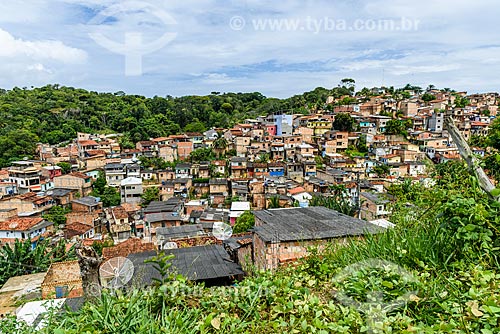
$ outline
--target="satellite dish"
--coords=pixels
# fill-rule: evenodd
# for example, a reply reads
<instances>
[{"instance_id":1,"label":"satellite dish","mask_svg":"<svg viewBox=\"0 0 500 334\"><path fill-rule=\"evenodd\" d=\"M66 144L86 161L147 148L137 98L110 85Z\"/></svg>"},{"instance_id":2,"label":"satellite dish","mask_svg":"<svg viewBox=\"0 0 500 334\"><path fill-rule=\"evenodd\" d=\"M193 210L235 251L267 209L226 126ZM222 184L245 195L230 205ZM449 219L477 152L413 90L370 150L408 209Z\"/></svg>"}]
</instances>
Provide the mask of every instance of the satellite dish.
<instances>
[{"instance_id":1,"label":"satellite dish","mask_svg":"<svg viewBox=\"0 0 500 334\"><path fill-rule=\"evenodd\" d=\"M177 243L173 242L167 242L163 245L163 249L177 249L178 247Z\"/></svg>"},{"instance_id":2,"label":"satellite dish","mask_svg":"<svg viewBox=\"0 0 500 334\"><path fill-rule=\"evenodd\" d=\"M99 273L103 286L114 289L122 287L130 281L133 275L134 271L134 267L133 262L128 259L124 257L116 257L110 259L103 263L99 269Z\"/></svg>"},{"instance_id":3,"label":"satellite dish","mask_svg":"<svg viewBox=\"0 0 500 334\"><path fill-rule=\"evenodd\" d=\"M16 222L14 222L10 224L9 227L9 228L14 229L18 227L18 223Z\"/></svg>"},{"instance_id":4,"label":"satellite dish","mask_svg":"<svg viewBox=\"0 0 500 334\"><path fill-rule=\"evenodd\" d=\"M231 226L222 222L214 222L213 224L212 235L218 239L219 240L225 240L229 239L232 235L233 231Z\"/></svg>"}]
</instances>

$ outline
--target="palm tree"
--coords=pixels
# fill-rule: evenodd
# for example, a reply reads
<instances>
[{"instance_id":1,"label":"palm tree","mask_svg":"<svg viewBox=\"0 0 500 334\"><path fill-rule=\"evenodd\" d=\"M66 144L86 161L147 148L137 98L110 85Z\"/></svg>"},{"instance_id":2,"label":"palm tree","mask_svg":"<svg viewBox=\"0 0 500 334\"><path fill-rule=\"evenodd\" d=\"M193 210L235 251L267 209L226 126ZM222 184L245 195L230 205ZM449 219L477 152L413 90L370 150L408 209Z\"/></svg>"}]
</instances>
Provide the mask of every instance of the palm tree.
<instances>
[{"instance_id":1,"label":"palm tree","mask_svg":"<svg viewBox=\"0 0 500 334\"><path fill-rule=\"evenodd\" d=\"M221 153L225 152L228 146L228 142L226 138L223 136L222 132L218 132L218 137L213 143L213 147L218 157L222 156L221 155Z\"/></svg>"},{"instance_id":2,"label":"palm tree","mask_svg":"<svg viewBox=\"0 0 500 334\"><path fill-rule=\"evenodd\" d=\"M270 209L277 208L281 208L280 202L280 198L279 195L277 195L270 197L269 200L268 208Z\"/></svg>"}]
</instances>

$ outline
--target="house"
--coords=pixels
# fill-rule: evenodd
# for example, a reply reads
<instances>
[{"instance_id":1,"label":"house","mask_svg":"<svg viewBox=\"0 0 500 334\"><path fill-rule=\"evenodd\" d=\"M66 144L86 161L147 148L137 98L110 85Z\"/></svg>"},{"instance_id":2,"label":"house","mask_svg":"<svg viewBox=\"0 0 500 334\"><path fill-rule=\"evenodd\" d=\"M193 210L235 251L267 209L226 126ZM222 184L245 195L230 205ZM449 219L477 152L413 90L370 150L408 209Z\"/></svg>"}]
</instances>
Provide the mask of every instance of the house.
<instances>
[{"instance_id":1,"label":"house","mask_svg":"<svg viewBox=\"0 0 500 334\"><path fill-rule=\"evenodd\" d=\"M118 243L122 242L130 238L132 230L128 214L124 208L120 206L115 207L107 209L106 212L106 217L109 222L109 231L113 237L114 240Z\"/></svg>"},{"instance_id":2,"label":"house","mask_svg":"<svg viewBox=\"0 0 500 334\"><path fill-rule=\"evenodd\" d=\"M56 188L50 190L45 194L53 198L54 202L58 205L66 207L70 205L70 202L74 199L74 195L76 191L72 189Z\"/></svg>"},{"instance_id":3,"label":"house","mask_svg":"<svg viewBox=\"0 0 500 334\"><path fill-rule=\"evenodd\" d=\"M144 221L149 224L150 230L153 235L156 227L176 226L181 226L183 219L182 214L184 211L184 203L182 198L176 197L172 197L165 201L154 201L149 204L144 210Z\"/></svg>"},{"instance_id":4,"label":"house","mask_svg":"<svg viewBox=\"0 0 500 334\"><path fill-rule=\"evenodd\" d=\"M188 163L179 163L181 164L177 164L175 168L175 177L178 178L186 178L190 177L191 173L191 169L192 165Z\"/></svg>"},{"instance_id":5,"label":"house","mask_svg":"<svg viewBox=\"0 0 500 334\"><path fill-rule=\"evenodd\" d=\"M133 177L127 177L120 182L120 187L121 203L141 203L141 196L143 193L142 179Z\"/></svg>"},{"instance_id":6,"label":"house","mask_svg":"<svg viewBox=\"0 0 500 334\"><path fill-rule=\"evenodd\" d=\"M247 164L248 162L246 157L233 157L230 162L231 176L231 178L246 178L247 176Z\"/></svg>"},{"instance_id":7,"label":"house","mask_svg":"<svg viewBox=\"0 0 500 334\"><path fill-rule=\"evenodd\" d=\"M14 217L0 223L0 240L2 244L13 244L16 239L23 240L30 239L32 248L35 248L38 240L52 230L53 222L50 222L40 217L28 217L22 218L18 217Z\"/></svg>"},{"instance_id":8,"label":"house","mask_svg":"<svg viewBox=\"0 0 500 334\"><path fill-rule=\"evenodd\" d=\"M93 150L98 150L99 149L99 145L96 141L92 140L77 140L78 157L83 160L86 156L86 152Z\"/></svg>"},{"instance_id":9,"label":"house","mask_svg":"<svg viewBox=\"0 0 500 334\"><path fill-rule=\"evenodd\" d=\"M249 211L250 209L250 202L232 202L231 204L231 208L229 214L230 224L233 225L235 224L237 218L242 215L245 211Z\"/></svg>"},{"instance_id":10,"label":"house","mask_svg":"<svg viewBox=\"0 0 500 334\"><path fill-rule=\"evenodd\" d=\"M391 212L388 208L389 200L383 198L381 194L377 193L361 192L361 218L368 220L375 220L387 217Z\"/></svg>"},{"instance_id":11,"label":"house","mask_svg":"<svg viewBox=\"0 0 500 334\"><path fill-rule=\"evenodd\" d=\"M58 262L51 264L43 282L41 285L43 299L83 297L83 287L79 264L77 260L74 261Z\"/></svg>"},{"instance_id":12,"label":"house","mask_svg":"<svg viewBox=\"0 0 500 334\"><path fill-rule=\"evenodd\" d=\"M8 170L9 176L9 182L16 184L19 192L21 194L34 191L35 192L42 190L40 185L41 181L41 169L35 166L35 163L31 161L14 161L11 165Z\"/></svg>"},{"instance_id":13,"label":"house","mask_svg":"<svg viewBox=\"0 0 500 334\"><path fill-rule=\"evenodd\" d=\"M231 260L229 255L222 245L207 245L191 247L164 250L164 254L171 254L175 256L171 261L172 265L170 269L172 273L177 273L182 275L191 281L198 282L204 282L206 287L217 286L230 285L236 280L242 280L244 273L242 268ZM132 254L126 257L133 262L135 270L130 284L141 287L148 286L154 283L153 278L161 279L160 273L154 268L152 263L145 263L145 261L157 255L157 251Z\"/></svg>"},{"instance_id":14,"label":"house","mask_svg":"<svg viewBox=\"0 0 500 334\"><path fill-rule=\"evenodd\" d=\"M85 224L83 223L75 222L71 224L67 224L64 228L64 236L66 240L70 240L74 241L76 238L83 239L90 239L94 237L95 233L94 226Z\"/></svg>"},{"instance_id":15,"label":"house","mask_svg":"<svg viewBox=\"0 0 500 334\"><path fill-rule=\"evenodd\" d=\"M106 181L109 186L118 187L123 179L126 178L126 174L125 165L120 163L109 163L104 166L104 171L106 179Z\"/></svg>"},{"instance_id":16,"label":"house","mask_svg":"<svg viewBox=\"0 0 500 334\"><path fill-rule=\"evenodd\" d=\"M92 177L82 173L78 172L74 172L69 174L59 176L54 178L54 187L59 188L70 189L75 190L80 193L81 196L88 196L92 190Z\"/></svg>"},{"instance_id":17,"label":"house","mask_svg":"<svg viewBox=\"0 0 500 334\"><path fill-rule=\"evenodd\" d=\"M170 227L160 227L156 228L157 244L159 249L167 249L169 244L168 243L178 239L193 238L208 235L204 232L202 224L189 224L191 225L186 225Z\"/></svg>"},{"instance_id":18,"label":"house","mask_svg":"<svg viewBox=\"0 0 500 334\"><path fill-rule=\"evenodd\" d=\"M14 208L17 209L19 215L24 216L39 215L43 212L51 208L55 203L52 197L48 196L39 196L33 192L30 192L11 197L7 197L0 200L0 209L10 209Z\"/></svg>"},{"instance_id":19,"label":"house","mask_svg":"<svg viewBox=\"0 0 500 334\"><path fill-rule=\"evenodd\" d=\"M277 162L278 163L269 163L268 166L269 176L274 177L280 177L285 176L285 164Z\"/></svg>"},{"instance_id":20,"label":"house","mask_svg":"<svg viewBox=\"0 0 500 334\"><path fill-rule=\"evenodd\" d=\"M102 212L102 203L97 198L93 197L84 197L82 198L76 199L71 202L72 211L66 215L66 224L69 225L73 223L83 223L90 226L94 226L95 230L95 233L102 233L102 225L103 221L101 216Z\"/></svg>"},{"instance_id":21,"label":"house","mask_svg":"<svg viewBox=\"0 0 500 334\"><path fill-rule=\"evenodd\" d=\"M58 166L43 166L41 172L42 177L47 178L52 180L54 178L62 175L62 168Z\"/></svg>"},{"instance_id":22,"label":"house","mask_svg":"<svg viewBox=\"0 0 500 334\"><path fill-rule=\"evenodd\" d=\"M84 197L76 199L71 202L72 210L72 211L77 212L90 212L88 213L102 211L102 202L100 202L98 198L90 196L86 196L88 197Z\"/></svg>"},{"instance_id":23,"label":"house","mask_svg":"<svg viewBox=\"0 0 500 334\"><path fill-rule=\"evenodd\" d=\"M312 246L322 246L329 242L344 243L350 238L359 238L368 233L376 233L382 230L378 227L362 220L351 217L323 207L311 207L307 208L295 208L254 211L255 219L255 226L253 236L253 255L254 263L259 269L273 270L286 263L308 255L308 248Z\"/></svg>"},{"instance_id":24,"label":"house","mask_svg":"<svg viewBox=\"0 0 500 334\"><path fill-rule=\"evenodd\" d=\"M226 197L229 193L229 189L228 180L223 178L213 178L209 180L209 183L211 203L215 205L223 204Z\"/></svg>"},{"instance_id":25,"label":"house","mask_svg":"<svg viewBox=\"0 0 500 334\"><path fill-rule=\"evenodd\" d=\"M102 251L102 255L105 260L116 257L127 257L129 254L138 253L149 251L154 251L158 248L151 242L144 241L143 239L137 237L133 237L116 245L109 247L104 247Z\"/></svg>"},{"instance_id":26,"label":"house","mask_svg":"<svg viewBox=\"0 0 500 334\"><path fill-rule=\"evenodd\" d=\"M18 193L17 184L13 182L10 182L0 181L0 198L2 198L5 196L11 196Z\"/></svg>"}]
</instances>

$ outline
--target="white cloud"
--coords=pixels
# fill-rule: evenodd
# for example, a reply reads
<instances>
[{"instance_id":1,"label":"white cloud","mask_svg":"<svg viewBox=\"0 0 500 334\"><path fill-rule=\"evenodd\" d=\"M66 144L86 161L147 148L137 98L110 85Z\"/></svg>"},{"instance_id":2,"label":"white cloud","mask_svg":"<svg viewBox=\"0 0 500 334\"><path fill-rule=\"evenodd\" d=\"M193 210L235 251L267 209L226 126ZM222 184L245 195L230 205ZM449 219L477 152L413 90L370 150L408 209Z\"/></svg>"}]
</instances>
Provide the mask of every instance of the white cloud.
<instances>
[{"instance_id":1,"label":"white cloud","mask_svg":"<svg viewBox=\"0 0 500 334\"><path fill-rule=\"evenodd\" d=\"M0 57L6 57L10 58L19 57L24 57L32 59L43 59L56 61L66 63L76 64L84 62L86 59L87 55L85 51L67 46L60 41L52 41L48 40L44 41L26 41L21 39L17 39L8 32L0 28Z\"/></svg>"},{"instance_id":2,"label":"white cloud","mask_svg":"<svg viewBox=\"0 0 500 334\"><path fill-rule=\"evenodd\" d=\"M429 83L465 90L490 90L500 86L500 78L493 74L500 72L499 47L483 47L499 40L500 33L496 26L495 0L457 1L453 2L429 0L410 2L403 0L305 0L286 0L278 2L259 0L183 0L152 0L146 1L173 17L178 24L166 26L153 15L135 14L122 13L101 25L91 25L93 16L112 4L128 2L119 0L30 0L23 6L13 1L0 4L0 57L6 58L11 66L0 66L0 84L5 87L53 82L93 89L155 95L177 95L210 93L215 88L219 91L260 91L267 95L284 97L319 86L334 87L342 77L355 77L359 86L419 84L426 87ZM253 29L251 19L305 19L309 17L316 20L332 19L379 19L407 17L420 20L419 29L415 31L332 31L325 28L317 33L305 30L273 32ZM177 33L177 37L162 48L142 58L144 75L137 77L125 77L124 57L97 44L88 35L96 29L109 39L121 44L127 31L143 32L144 42L155 40L167 31ZM248 25L241 31L230 30L230 18L236 15L242 16ZM27 75L15 75L10 68L14 68ZM58 20L43 19L49 16ZM49 41L42 36L52 36Z\"/></svg>"}]
</instances>

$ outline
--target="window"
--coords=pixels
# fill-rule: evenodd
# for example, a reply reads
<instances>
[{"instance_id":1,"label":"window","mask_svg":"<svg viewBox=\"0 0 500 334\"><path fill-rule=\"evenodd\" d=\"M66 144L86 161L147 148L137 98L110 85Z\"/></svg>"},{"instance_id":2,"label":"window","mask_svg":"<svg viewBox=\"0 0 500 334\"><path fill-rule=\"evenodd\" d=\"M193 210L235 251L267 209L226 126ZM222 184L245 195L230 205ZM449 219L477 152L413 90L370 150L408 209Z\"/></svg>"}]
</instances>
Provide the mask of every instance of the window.
<instances>
[{"instance_id":1,"label":"window","mask_svg":"<svg viewBox=\"0 0 500 334\"><path fill-rule=\"evenodd\" d=\"M55 288L56 298L63 298L68 296L68 286L66 285L64 286L56 286Z\"/></svg>"}]
</instances>

